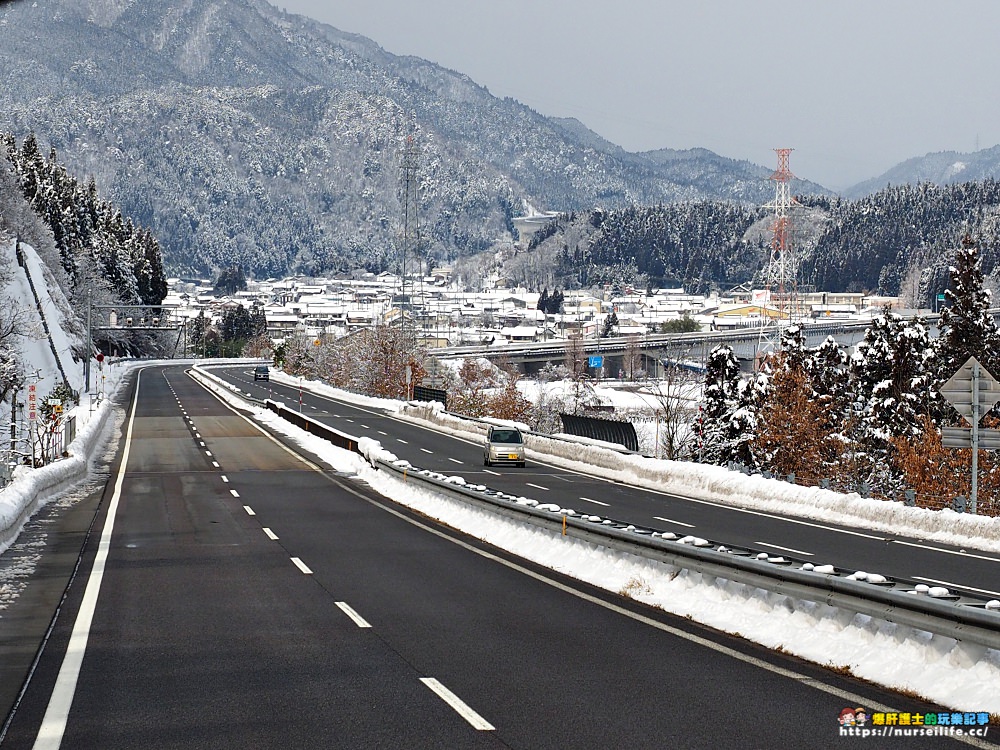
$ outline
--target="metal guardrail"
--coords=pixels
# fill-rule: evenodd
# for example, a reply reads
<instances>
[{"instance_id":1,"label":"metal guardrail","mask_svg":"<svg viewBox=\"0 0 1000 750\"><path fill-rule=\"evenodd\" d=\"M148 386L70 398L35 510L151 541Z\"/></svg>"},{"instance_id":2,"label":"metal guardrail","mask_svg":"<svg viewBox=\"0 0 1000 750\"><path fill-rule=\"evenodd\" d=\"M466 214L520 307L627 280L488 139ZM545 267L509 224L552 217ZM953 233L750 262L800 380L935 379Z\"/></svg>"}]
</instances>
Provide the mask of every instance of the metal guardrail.
<instances>
[{"instance_id":1,"label":"metal guardrail","mask_svg":"<svg viewBox=\"0 0 1000 750\"><path fill-rule=\"evenodd\" d=\"M358 452L358 438L339 431L305 416L298 412L288 409L282 404L269 399L263 402L265 407L279 416L304 430L327 440L336 446L354 452Z\"/></svg>"},{"instance_id":2,"label":"metal guardrail","mask_svg":"<svg viewBox=\"0 0 1000 750\"><path fill-rule=\"evenodd\" d=\"M803 568L805 561L743 547L731 547L718 543L604 518L568 515L560 511L540 510L517 502L514 496L486 488L478 489L457 485L435 473L380 460L375 462L378 469L394 472L406 481L418 481L429 485L442 494L479 506L486 505L501 515L543 527L587 542L772 592L844 609L901 625L1000 650L1000 609L987 609L985 597L952 594L936 597L921 592L926 586L910 580L896 579L873 582L849 578L856 572L836 569L828 573Z\"/></svg>"},{"instance_id":3,"label":"metal guardrail","mask_svg":"<svg viewBox=\"0 0 1000 750\"><path fill-rule=\"evenodd\" d=\"M905 578L856 580L856 572L835 568L818 571L808 568L811 563L792 557L698 538L691 536L590 515L571 515L560 510L544 510L517 502L517 497L480 485L458 485L444 475L414 467L407 461L373 460L375 468L393 473L406 482L419 482L442 494L479 507L485 506L500 515L545 528L555 533L699 573L799 599L824 604L936 634L1000 650L1000 609L987 608L987 598L970 594L931 596L926 585ZM343 448L359 453L358 440L268 399L266 407L296 425Z\"/></svg>"}]
</instances>

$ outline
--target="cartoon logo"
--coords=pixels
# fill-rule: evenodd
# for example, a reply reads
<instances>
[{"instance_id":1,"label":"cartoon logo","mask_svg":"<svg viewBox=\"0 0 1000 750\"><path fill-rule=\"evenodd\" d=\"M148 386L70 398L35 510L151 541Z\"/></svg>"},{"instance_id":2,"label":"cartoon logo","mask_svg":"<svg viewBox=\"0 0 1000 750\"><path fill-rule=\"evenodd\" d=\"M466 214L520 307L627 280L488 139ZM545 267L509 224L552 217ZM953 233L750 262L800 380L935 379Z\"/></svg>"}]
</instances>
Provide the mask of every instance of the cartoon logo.
<instances>
[{"instance_id":1,"label":"cartoon logo","mask_svg":"<svg viewBox=\"0 0 1000 750\"><path fill-rule=\"evenodd\" d=\"M867 710L863 707L858 707L854 708L848 707L841 710L838 717L838 723L843 726L865 726L868 720L868 715Z\"/></svg>"}]
</instances>

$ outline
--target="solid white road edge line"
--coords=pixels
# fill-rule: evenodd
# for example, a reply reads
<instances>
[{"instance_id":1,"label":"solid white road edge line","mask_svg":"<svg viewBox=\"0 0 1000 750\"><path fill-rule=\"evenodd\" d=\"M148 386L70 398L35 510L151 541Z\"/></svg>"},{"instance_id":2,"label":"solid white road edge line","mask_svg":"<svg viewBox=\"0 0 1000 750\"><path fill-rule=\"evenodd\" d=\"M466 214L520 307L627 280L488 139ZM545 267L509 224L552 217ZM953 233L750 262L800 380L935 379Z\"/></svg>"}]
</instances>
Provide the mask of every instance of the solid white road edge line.
<instances>
[{"instance_id":1,"label":"solid white road edge line","mask_svg":"<svg viewBox=\"0 0 1000 750\"><path fill-rule=\"evenodd\" d=\"M119 505L131 444L142 370L137 373L135 392L119 471L95 558L66 652L34 745L35 750L58 750L62 741L87 645L91 626L101 588L113 530Z\"/></svg>"},{"instance_id":2,"label":"solid white road edge line","mask_svg":"<svg viewBox=\"0 0 1000 750\"><path fill-rule=\"evenodd\" d=\"M435 678L420 678L420 681L441 698L471 725L477 730L486 731L493 731L495 728Z\"/></svg>"},{"instance_id":3,"label":"solid white road edge line","mask_svg":"<svg viewBox=\"0 0 1000 750\"><path fill-rule=\"evenodd\" d=\"M772 513L733 506L722 503L694 498L682 498L686 501L697 503L734 511L778 520L801 525L882 541L894 541L887 537L844 529L815 522L802 520ZM655 494L661 494L668 495L669 493L658 492L654 490L647 490Z\"/></svg>"},{"instance_id":4,"label":"solid white road edge line","mask_svg":"<svg viewBox=\"0 0 1000 750\"><path fill-rule=\"evenodd\" d=\"M1000 597L1000 592L972 587L966 585L917 576L914 576L914 580L919 580L944 586L950 588L959 589L986 594L993 596Z\"/></svg>"},{"instance_id":5,"label":"solid white road edge line","mask_svg":"<svg viewBox=\"0 0 1000 750\"><path fill-rule=\"evenodd\" d=\"M335 602L336 606L342 610L359 628L371 628L372 626L365 620L351 607L345 602Z\"/></svg>"},{"instance_id":6,"label":"solid white road edge line","mask_svg":"<svg viewBox=\"0 0 1000 750\"><path fill-rule=\"evenodd\" d=\"M967 552L963 550L951 550L930 545L904 541L895 539L889 539L893 543L909 546L936 552L968 557L996 562L1000 562L1000 559L994 556L976 554Z\"/></svg>"}]
</instances>

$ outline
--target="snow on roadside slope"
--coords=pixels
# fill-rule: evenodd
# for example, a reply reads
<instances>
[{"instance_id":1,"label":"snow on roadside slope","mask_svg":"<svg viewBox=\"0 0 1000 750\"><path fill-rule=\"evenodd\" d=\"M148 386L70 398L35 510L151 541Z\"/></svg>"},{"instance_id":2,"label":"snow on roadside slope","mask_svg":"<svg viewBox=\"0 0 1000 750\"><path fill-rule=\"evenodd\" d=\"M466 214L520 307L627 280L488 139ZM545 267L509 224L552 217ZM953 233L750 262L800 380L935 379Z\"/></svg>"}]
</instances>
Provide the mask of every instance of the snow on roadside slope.
<instances>
[{"instance_id":1,"label":"snow on roadside slope","mask_svg":"<svg viewBox=\"0 0 1000 750\"><path fill-rule=\"evenodd\" d=\"M841 493L816 487L805 487L759 476L748 476L716 466L656 459L628 453L617 446L569 436L553 439L539 434L528 434L526 445L530 457L584 473L599 471L602 477L632 485L742 508L861 528L1000 553L1000 518L960 514L948 509L939 511L906 507L903 503L864 498L856 493ZM310 390L363 406L391 411L404 418L423 422L458 436L479 440L486 433L483 424L449 415L436 403L403 402L357 395L314 381L301 383ZM298 386L301 380L272 370L272 380Z\"/></svg>"},{"instance_id":2,"label":"snow on roadside slope","mask_svg":"<svg viewBox=\"0 0 1000 750\"><path fill-rule=\"evenodd\" d=\"M74 390L82 391L84 382L82 364L74 360L74 349L82 349L83 330L71 330L78 327L69 304L50 272L32 247L22 242L21 249L25 264L31 275L52 339L52 343L58 353L69 383ZM29 382L35 382L40 396L47 394L62 382L62 376L45 335L35 301L23 269L17 267L13 240L3 246L2 253L12 266L12 278L3 295L21 308L30 319L29 328L17 343L28 368Z\"/></svg>"},{"instance_id":3,"label":"snow on roadside slope","mask_svg":"<svg viewBox=\"0 0 1000 750\"><path fill-rule=\"evenodd\" d=\"M776 594L612 550L570 537L563 537L526 522L515 521L481 508L420 489L370 465L358 455L332 446L323 439L299 429L266 409L251 408L255 420L286 436L330 465L335 470L354 475L384 496L489 543L557 571L670 612L827 666L849 669L854 675L892 688L912 691L926 699L957 710L1000 712L1000 652L930 634L825 605ZM365 449L390 461L395 457L369 439ZM239 404L238 398L221 386L214 387L223 397ZM895 707L867 704L868 710L891 711Z\"/></svg>"},{"instance_id":4,"label":"snow on roadside slope","mask_svg":"<svg viewBox=\"0 0 1000 750\"><path fill-rule=\"evenodd\" d=\"M113 436L121 421L122 414L116 414L109 398L94 399L88 394L82 394L82 403L67 413L75 417L77 426L76 439L65 448L69 456L39 468L19 467L14 480L0 491L0 554L11 545L32 515L49 501L87 478L90 471L90 463L102 454L103 448ZM115 391L132 366L118 366L105 368L106 386L110 394Z\"/></svg>"}]
</instances>

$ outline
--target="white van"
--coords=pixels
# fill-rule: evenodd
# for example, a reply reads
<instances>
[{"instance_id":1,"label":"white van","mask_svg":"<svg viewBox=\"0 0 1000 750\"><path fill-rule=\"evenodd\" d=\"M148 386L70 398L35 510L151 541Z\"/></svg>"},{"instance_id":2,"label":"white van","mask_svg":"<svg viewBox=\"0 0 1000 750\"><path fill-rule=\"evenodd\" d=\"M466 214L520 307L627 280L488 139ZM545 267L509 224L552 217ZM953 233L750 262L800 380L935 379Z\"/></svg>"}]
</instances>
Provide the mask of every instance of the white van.
<instances>
[{"instance_id":1,"label":"white van","mask_svg":"<svg viewBox=\"0 0 1000 750\"><path fill-rule=\"evenodd\" d=\"M496 464L513 464L521 467L525 466L524 438L520 430L515 427L506 427L492 426L488 429L484 451L484 466L490 466Z\"/></svg>"}]
</instances>

